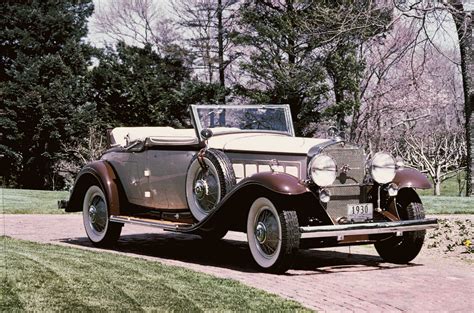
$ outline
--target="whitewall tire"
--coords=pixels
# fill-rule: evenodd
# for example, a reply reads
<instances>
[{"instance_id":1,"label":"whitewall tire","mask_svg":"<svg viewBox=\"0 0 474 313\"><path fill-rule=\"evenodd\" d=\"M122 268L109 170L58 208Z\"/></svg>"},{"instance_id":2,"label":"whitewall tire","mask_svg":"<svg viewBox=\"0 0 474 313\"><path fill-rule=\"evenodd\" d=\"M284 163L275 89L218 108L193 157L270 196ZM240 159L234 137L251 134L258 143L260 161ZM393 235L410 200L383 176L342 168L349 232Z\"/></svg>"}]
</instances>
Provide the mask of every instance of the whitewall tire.
<instances>
[{"instance_id":1,"label":"whitewall tire","mask_svg":"<svg viewBox=\"0 0 474 313\"><path fill-rule=\"evenodd\" d=\"M257 265L263 269L270 272L279 273L285 272L289 267L294 256L299 246L299 241L300 237L297 216L295 211L279 211L273 202L269 198L262 197L255 200L251 206L248 214L247 223L247 237L250 250L253 258Z\"/></svg>"},{"instance_id":2,"label":"whitewall tire","mask_svg":"<svg viewBox=\"0 0 474 313\"><path fill-rule=\"evenodd\" d=\"M97 246L107 246L116 242L120 236L122 224L114 223L110 222L109 217L108 202L103 190L97 185L92 185L85 191L83 202L83 222L86 233L92 243Z\"/></svg>"},{"instance_id":3,"label":"whitewall tire","mask_svg":"<svg viewBox=\"0 0 474 313\"><path fill-rule=\"evenodd\" d=\"M186 197L189 209L196 220L200 221L207 217L217 206L222 199L233 187L236 183L235 175L230 161L223 152L209 148L205 153L202 159L207 169L203 169L198 159L197 155L193 158L187 171L186 182Z\"/></svg>"}]
</instances>

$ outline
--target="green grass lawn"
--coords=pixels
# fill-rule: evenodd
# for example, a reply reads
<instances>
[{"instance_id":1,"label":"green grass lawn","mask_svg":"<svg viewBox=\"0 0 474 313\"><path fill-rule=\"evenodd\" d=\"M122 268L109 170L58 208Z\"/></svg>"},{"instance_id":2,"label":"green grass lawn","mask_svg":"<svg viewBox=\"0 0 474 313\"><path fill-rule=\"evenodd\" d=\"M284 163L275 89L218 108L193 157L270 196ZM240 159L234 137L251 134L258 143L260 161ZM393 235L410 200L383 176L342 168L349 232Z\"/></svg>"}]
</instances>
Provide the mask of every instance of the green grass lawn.
<instances>
[{"instance_id":1,"label":"green grass lawn","mask_svg":"<svg viewBox=\"0 0 474 313\"><path fill-rule=\"evenodd\" d=\"M301 311L306 310L299 304L244 285L236 281L217 278L178 267L166 266L159 263L110 253L100 253L53 245L40 244L12 239L7 237L0 237L5 250L2 256L6 265L6 273L2 273L2 295L0 299L0 309L11 311L73 311L77 312L108 311L184 311L188 312L203 311Z\"/></svg>"},{"instance_id":2,"label":"green grass lawn","mask_svg":"<svg viewBox=\"0 0 474 313\"><path fill-rule=\"evenodd\" d=\"M57 207L57 201L63 199L68 199L70 193L66 191L41 191L37 190L15 189L1 188L0 193L0 204L2 209L1 212L12 214L50 214L52 213L57 214L64 213L64 210L59 210Z\"/></svg>"},{"instance_id":3,"label":"green grass lawn","mask_svg":"<svg viewBox=\"0 0 474 313\"><path fill-rule=\"evenodd\" d=\"M457 177L456 176L448 179L441 184L441 196L458 196L459 194L459 185ZM419 190L419 194L425 196L433 196L434 194L434 185L432 184L433 188L424 190ZM461 192L462 195L465 195L465 175L466 174L462 173L460 179L461 177L461 183L462 187Z\"/></svg>"},{"instance_id":4,"label":"green grass lawn","mask_svg":"<svg viewBox=\"0 0 474 313\"><path fill-rule=\"evenodd\" d=\"M442 196L421 196L422 201L425 208L425 211L429 214L474 214L474 198L470 197L464 197Z\"/></svg>"},{"instance_id":5,"label":"green grass lawn","mask_svg":"<svg viewBox=\"0 0 474 313\"><path fill-rule=\"evenodd\" d=\"M433 196L433 189L423 190L416 190L420 195L427 213L432 214L457 214L461 213L468 214L474 214L474 198L466 197L459 197L459 184L456 177L452 177L441 184L441 196ZM461 177L464 184L464 172Z\"/></svg>"}]
</instances>

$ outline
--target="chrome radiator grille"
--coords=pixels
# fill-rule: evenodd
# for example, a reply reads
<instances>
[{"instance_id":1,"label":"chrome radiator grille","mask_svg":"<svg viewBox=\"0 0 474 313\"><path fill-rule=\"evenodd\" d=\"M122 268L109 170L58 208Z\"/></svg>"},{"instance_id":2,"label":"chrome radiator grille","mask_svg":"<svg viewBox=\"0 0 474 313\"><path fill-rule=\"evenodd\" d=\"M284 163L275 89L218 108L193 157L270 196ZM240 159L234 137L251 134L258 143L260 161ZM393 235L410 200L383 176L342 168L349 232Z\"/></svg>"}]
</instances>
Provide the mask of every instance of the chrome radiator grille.
<instances>
[{"instance_id":1,"label":"chrome radiator grille","mask_svg":"<svg viewBox=\"0 0 474 313\"><path fill-rule=\"evenodd\" d=\"M347 144L340 143L324 149L324 153L328 154L336 161L338 172L336 180L332 186L328 188L332 195L327 207L328 214L336 221L347 214L347 204L354 204L360 202L360 194L361 190L360 186L362 185L365 173L365 155L363 149Z\"/></svg>"}]
</instances>

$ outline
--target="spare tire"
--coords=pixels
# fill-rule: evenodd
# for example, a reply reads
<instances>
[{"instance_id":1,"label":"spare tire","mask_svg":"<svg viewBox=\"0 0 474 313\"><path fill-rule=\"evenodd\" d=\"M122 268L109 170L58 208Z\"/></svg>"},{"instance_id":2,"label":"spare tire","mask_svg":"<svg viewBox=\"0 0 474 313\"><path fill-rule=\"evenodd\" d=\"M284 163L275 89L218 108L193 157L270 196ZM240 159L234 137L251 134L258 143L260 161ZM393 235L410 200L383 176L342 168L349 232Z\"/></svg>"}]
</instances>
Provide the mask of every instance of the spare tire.
<instances>
[{"instance_id":1,"label":"spare tire","mask_svg":"<svg viewBox=\"0 0 474 313\"><path fill-rule=\"evenodd\" d=\"M200 221L207 217L215 208L227 193L233 188L236 183L235 176L231 162L223 152L213 149L209 149L205 151L202 159L207 169L203 169L198 159L198 153L193 157L187 171L186 182L186 197L189 209L195 218Z\"/></svg>"}]
</instances>

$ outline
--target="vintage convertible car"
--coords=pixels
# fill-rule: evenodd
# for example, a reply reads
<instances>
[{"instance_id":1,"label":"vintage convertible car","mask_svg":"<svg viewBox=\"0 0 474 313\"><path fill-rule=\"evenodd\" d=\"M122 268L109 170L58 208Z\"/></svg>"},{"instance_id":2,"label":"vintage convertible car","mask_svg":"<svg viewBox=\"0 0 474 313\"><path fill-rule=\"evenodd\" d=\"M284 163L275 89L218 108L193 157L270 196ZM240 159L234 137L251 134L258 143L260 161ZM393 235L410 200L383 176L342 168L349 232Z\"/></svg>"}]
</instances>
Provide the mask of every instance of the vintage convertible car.
<instances>
[{"instance_id":1,"label":"vintage convertible car","mask_svg":"<svg viewBox=\"0 0 474 313\"><path fill-rule=\"evenodd\" d=\"M85 230L92 243L98 246L110 245L118 240L123 225L128 223L157 227L169 231L197 234L208 240L219 240L230 230L247 233L248 244L254 260L262 270L279 273L287 271L297 249L373 243L380 256L388 262L407 263L416 257L422 246L426 229L437 227L437 219L425 219L423 205L414 189L430 188L430 183L425 176L413 169L405 168L388 153L378 152L367 160L363 149L347 142L336 133L325 139L295 137L289 107L285 105L238 106L196 105L190 107L193 129L176 129L169 127L121 127L113 129L108 135L110 147L98 161L86 165L78 175L68 201L61 201L60 206L68 212L82 211Z\"/></svg>"}]
</instances>

